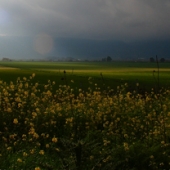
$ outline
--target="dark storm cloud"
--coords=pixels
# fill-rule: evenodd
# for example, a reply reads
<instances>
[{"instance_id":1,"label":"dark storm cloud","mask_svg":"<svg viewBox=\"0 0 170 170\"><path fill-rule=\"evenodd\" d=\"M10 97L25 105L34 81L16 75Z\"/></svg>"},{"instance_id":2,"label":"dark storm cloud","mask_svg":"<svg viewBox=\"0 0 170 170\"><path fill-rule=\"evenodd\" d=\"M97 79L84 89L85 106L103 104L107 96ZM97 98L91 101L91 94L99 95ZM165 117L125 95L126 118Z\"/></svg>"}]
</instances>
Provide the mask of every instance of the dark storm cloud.
<instances>
[{"instance_id":1,"label":"dark storm cloud","mask_svg":"<svg viewBox=\"0 0 170 170\"><path fill-rule=\"evenodd\" d=\"M0 2L1 5L0 10L5 12L8 16L8 22L1 24L0 34L19 35L34 35L40 32L45 32L56 37L71 37L104 39L118 39L125 40L136 39L159 38L166 38L170 36L170 22L169 18L170 14L170 2L167 0L149 0L151 1L143 0L95 0L87 0L83 1L73 0L31 0L27 1L19 0L8 0Z\"/></svg>"}]
</instances>

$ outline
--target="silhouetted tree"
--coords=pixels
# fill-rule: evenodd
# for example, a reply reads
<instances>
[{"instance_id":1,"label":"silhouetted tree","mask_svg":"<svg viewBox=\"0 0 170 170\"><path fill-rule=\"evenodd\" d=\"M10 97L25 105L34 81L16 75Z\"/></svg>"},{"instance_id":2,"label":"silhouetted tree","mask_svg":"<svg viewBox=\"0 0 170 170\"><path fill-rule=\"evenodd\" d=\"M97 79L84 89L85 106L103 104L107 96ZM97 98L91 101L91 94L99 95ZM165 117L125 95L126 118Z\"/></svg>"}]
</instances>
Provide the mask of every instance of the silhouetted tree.
<instances>
[{"instance_id":1,"label":"silhouetted tree","mask_svg":"<svg viewBox=\"0 0 170 170\"><path fill-rule=\"evenodd\" d=\"M113 60L112 59L109 55L107 58L108 63L109 62Z\"/></svg>"},{"instance_id":2,"label":"silhouetted tree","mask_svg":"<svg viewBox=\"0 0 170 170\"><path fill-rule=\"evenodd\" d=\"M106 61L106 58L102 58L102 61Z\"/></svg>"},{"instance_id":3,"label":"silhouetted tree","mask_svg":"<svg viewBox=\"0 0 170 170\"><path fill-rule=\"evenodd\" d=\"M155 60L152 56L150 59L150 62L155 62Z\"/></svg>"},{"instance_id":4,"label":"silhouetted tree","mask_svg":"<svg viewBox=\"0 0 170 170\"><path fill-rule=\"evenodd\" d=\"M166 59L162 58L161 57L160 62L165 62L165 60Z\"/></svg>"}]
</instances>

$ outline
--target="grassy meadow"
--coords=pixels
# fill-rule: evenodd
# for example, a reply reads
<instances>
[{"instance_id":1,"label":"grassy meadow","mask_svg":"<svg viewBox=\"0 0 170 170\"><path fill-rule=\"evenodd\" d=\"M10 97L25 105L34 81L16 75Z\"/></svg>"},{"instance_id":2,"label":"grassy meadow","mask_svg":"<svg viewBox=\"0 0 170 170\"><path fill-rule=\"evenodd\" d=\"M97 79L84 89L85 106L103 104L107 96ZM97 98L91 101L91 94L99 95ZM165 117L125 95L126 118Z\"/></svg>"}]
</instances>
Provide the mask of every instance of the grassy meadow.
<instances>
[{"instance_id":1,"label":"grassy meadow","mask_svg":"<svg viewBox=\"0 0 170 170\"><path fill-rule=\"evenodd\" d=\"M157 170L170 169L170 91L169 87L170 83L170 63L159 63L160 68L158 73L157 63L131 62L111 62L109 63L101 62L5 62L0 62L0 169L19 170L17 169L32 170L126 170Z\"/></svg>"},{"instance_id":2,"label":"grassy meadow","mask_svg":"<svg viewBox=\"0 0 170 170\"><path fill-rule=\"evenodd\" d=\"M7 82L14 81L19 77L25 77L23 76L29 77L32 73L36 73L36 81L43 84L50 80L56 82L56 89L60 85L66 84L70 84L70 81L74 79L74 87L80 87L87 90L88 84L88 78L92 77L95 82L102 88L105 84L104 88L109 86L115 88L119 85L123 83L128 83L130 90L135 88L136 83L139 83L142 90L150 91L153 87L156 88L157 80L157 67L156 63L144 62L85 62L0 62L0 79ZM160 82L160 86L166 87L170 85L170 79L169 75L170 71L170 63L159 63L160 67L159 76ZM153 76L154 69L156 71ZM66 71L66 74L63 72Z\"/></svg>"}]
</instances>

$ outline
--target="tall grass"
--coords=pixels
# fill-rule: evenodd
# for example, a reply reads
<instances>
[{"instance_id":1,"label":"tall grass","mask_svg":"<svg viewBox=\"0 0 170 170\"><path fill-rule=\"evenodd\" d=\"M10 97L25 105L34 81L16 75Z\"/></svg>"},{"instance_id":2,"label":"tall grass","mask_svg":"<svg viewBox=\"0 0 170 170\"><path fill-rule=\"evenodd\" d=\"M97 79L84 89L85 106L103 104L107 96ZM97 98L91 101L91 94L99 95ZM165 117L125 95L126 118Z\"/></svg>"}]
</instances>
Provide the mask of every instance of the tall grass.
<instances>
[{"instance_id":1,"label":"tall grass","mask_svg":"<svg viewBox=\"0 0 170 170\"><path fill-rule=\"evenodd\" d=\"M48 80L48 83L40 86L35 80L35 73L28 78L24 77L22 79L18 78L15 82L6 83L2 81L0 83L0 141L0 168L12 170L15 169L47 169L96 170L124 169L128 170L133 169L139 170L148 169L170 169L170 93L169 89L161 89L156 94L153 89L150 93L146 92L142 96L139 92L140 84L136 84L136 88L130 92L128 90L128 84L119 85L115 90L108 87L102 88L90 78L88 79L89 85L87 90L71 88L71 84L75 82L68 80L65 74L65 85L60 85L58 89L54 91L55 83Z\"/></svg>"}]
</instances>

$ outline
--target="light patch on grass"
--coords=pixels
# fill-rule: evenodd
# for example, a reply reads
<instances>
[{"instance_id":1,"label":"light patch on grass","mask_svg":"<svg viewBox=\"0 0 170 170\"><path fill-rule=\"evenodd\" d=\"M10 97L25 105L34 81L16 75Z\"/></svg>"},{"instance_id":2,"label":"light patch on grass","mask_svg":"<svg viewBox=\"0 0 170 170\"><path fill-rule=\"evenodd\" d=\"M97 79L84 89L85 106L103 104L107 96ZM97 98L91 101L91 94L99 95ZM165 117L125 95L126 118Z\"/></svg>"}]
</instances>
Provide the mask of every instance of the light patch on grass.
<instances>
[{"instance_id":1,"label":"light patch on grass","mask_svg":"<svg viewBox=\"0 0 170 170\"><path fill-rule=\"evenodd\" d=\"M17 69L19 68L8 67L0 66L0 70L9 70L13 69Z\"/></svg>"}]
</instances>

